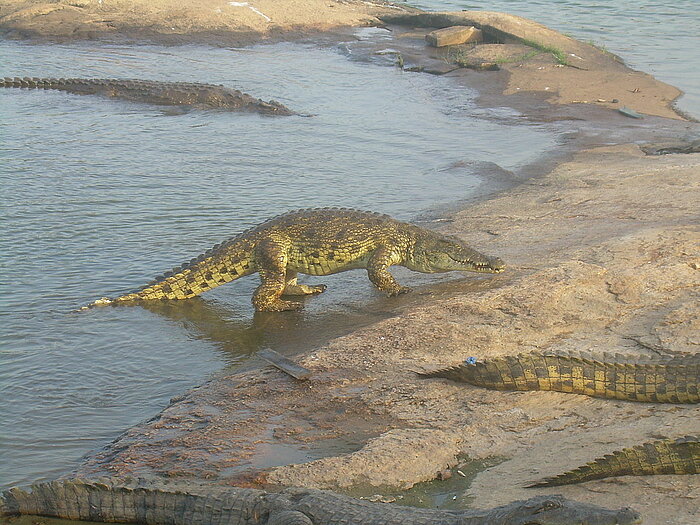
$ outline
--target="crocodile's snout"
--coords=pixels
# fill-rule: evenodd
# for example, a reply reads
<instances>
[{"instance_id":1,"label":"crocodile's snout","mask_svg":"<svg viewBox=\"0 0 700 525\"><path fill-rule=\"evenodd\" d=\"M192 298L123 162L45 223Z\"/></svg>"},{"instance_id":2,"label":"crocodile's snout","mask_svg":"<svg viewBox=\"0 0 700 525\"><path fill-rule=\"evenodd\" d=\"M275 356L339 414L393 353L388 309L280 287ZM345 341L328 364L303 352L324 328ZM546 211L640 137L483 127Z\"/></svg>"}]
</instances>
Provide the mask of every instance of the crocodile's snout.
<instances>
[{"instance_id":1,"label":"crocodile's snout","mask_svg":"<svg viewBox=\"0 0 700 525\"><path fill-rule=\"evenodd\" d=\"M494 257L490 259L490 263L491 271L495 273L499 273L503 272L506 268L506 267L505 263L498 257Z\"/></svg>"},{"instance_id":2,"label":"crocodile's snout","mask_svg":"<svg viewBox=\"0 0 700 525\"><path fill-rule=\"evenodd\" d=\"M637 512L628 507L626 507L619 512L618 523L622 525L625 524L636 525L642 523L641 515Z\"/></svg>"}]
</instances>

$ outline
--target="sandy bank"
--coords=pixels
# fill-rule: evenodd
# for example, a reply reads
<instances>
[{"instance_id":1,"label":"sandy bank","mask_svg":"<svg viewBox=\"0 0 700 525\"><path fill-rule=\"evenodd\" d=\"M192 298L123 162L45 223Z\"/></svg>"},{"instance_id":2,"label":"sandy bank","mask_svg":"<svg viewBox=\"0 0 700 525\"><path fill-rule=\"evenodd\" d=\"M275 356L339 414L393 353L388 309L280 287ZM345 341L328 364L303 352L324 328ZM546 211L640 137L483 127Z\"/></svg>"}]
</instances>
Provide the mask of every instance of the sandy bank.
<instances>
[{"instance_id":1,"label":"sandy bank","mask_svg":"<svg viewBox=\"0 0 700 525\"><path fill-rule=\"evenodd\" d=\"M632 145L585 151L553 171L506 194L460 212L446 230L506 258L512 270L494 278L470 278L436 288L427 304L342 338L304 356L300 361L315 372L312 381L299 383L272 369L221 376L184 396L149 423L133 429L82 467L81 474L151 474L212 479L222 483L274 483L344 489L359 485L411 487L416 482L432 479L462 452L474 458L500 455L511 459L479 475L471 490L480 506L500 503L537 492L520 488L524 482L562 471L617 448L661 436L676 436L700 431L698 406L657 405L610 401L556 393L497 393L440 380L418 380L412 370L458 363L468 356L486 357L532 350L598 350L644 355L675 351L698 352L700 328L700 235L697 196L700 189L700 154L648 157ZM642 512L649 524L689 523L698 509L692 498L698 495L700 480L697 476L659 476L608 480L552 490L576 499L608 506L629 505ZM298 447L322 449L335 439L358 442L359 451L301 464L259 469Z\"/></svg>"}]
</instances>

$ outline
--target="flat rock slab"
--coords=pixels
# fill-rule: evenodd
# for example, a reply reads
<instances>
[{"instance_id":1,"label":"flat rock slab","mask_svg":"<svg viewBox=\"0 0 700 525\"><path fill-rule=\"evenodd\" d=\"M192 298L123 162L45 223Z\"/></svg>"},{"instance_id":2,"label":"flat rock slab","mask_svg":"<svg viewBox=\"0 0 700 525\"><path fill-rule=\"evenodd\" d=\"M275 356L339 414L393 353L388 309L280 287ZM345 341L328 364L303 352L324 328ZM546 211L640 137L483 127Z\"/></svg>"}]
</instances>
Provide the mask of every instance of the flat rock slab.
<instances>
[{"instance_id":1,"label":"flat rock slab","mask_svg":"<svg viewBox=\"0 0 700 525\"><path fill-rule=\"evenodd\" d=\"M676 88L659 81L647 74L633 70L626 66L620 58L586 43L571 38L534 21L521 17L504 13L482 11L464 11L460 12L416 13L393 13L379 16L385 24L415 28L449 28L455 26L473 26L482 30L486 42L498 44L524 44L536 52L528 60L498 65L509 73L510 77L504 94L508 95L527 91L547 93L547 101L556 104L589 103L602 105L616 110L623 105L639 113L677 119L683 119L672 106L672 102L683 93ZM471 67L471 61L465 67Z\"/></svg>"},{"instance_id":2,"label":"flat rock slab","mask_svg":"<svg viewBox=\"0 0 700 525\"><path fill-rule=\"evenodd\" d=\"M381 4L354 0L256 0L252 2L230 2L219 0L190 0L186 2L174 2L170 0L111 0L107 1L67 0L0 0L0 32L17 37L45 37L63 40L109 38L116 35L167 43L194 42L245 43L277 36L292 38L294 34L302 34L309 31L325 31L348 26L364 26L376 22L375 15L398 10Z\"/></svg>"},{"instance_id":3,"label":"flat rock slab","mask_svg":"<svg viewBox=\"0 0 700 525\"><path fill-rule=\"evenodd\" d=\"M432 47L441 47L460 44L481 42L483 38L482 31L472 26L468 27L462 26L455 26L432 31L425 36L426 40Z\"/></svg>"}]
</instances>

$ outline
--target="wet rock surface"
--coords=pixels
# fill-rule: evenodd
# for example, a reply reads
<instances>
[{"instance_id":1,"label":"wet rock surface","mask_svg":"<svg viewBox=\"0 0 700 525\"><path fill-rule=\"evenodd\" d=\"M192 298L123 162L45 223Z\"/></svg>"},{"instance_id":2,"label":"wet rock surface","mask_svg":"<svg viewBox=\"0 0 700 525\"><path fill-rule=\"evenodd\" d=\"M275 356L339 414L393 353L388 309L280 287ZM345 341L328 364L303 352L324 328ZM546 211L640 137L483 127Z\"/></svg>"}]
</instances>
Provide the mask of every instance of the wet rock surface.
<instances>
[{"instance_id":1,"label":"wet rock surface","mask_svg":"<svg viewBox=\"0 0 700 525\"><path fill-rule=\"evenodd\" d=\"M442 13L394 13L380 15L380 19L406 38L413 32L416 37L423 31L430 33L433 29L457 26L474 26L482 30L486 46L463 44L425 51L426 56L436 55L460 66L484 70L504 70L508 72L508 82L503 94L509 95L525 92L546 93L548 102L558 104L596 104L615 109L626 107L641 113L679 119L685 118L673 109L672 102L682 94L677 88L660 82L649 75L628 68L619 57L588 44L575 40L534 21L510 14L484 11L463 11ZM491 59L484 58L484 54L491 55Z\"/></svg>"}]
</instances>

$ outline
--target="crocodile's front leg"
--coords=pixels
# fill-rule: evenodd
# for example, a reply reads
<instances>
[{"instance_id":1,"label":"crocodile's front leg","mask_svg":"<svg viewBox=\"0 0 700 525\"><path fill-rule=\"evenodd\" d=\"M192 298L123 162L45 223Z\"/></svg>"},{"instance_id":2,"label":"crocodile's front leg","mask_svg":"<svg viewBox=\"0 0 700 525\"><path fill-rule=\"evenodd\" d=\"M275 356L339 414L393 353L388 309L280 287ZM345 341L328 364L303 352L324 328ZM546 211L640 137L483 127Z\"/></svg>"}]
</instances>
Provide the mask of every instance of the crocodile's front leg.
<instances>
[{"instance_id":1,"label":"crocodile's front leg","mask_svg":"<svg viewBox=\"0 0 700 525\"><path fill-rule=\"evenodd\" d=\"M286 287L287 245L283 240L269 239L260 243L255 247L254 254L261 280L261 284L253 294L252 303L257 311L280 311L297 310L302 308L302 303L282 300L280 298Z\"/></svg>"},{"instance_id":2,"label":"crocodile's front leg","mask_svg":"<svg viewBox=\"0 0 700 525\"><path fill-rule=\"evenodd\" d=\"M380 290L384 291L390 296L394 296L405 293L410 292L411 288L401 286L387 270L389 266L401 262L400 256L384 247L379 247L368 260L367 265L368 276L371 282Z\"/></svg>"},{"instance_id":3,"label":"crocodile's front leg","mask_svg":"<svg viewBox=\"0 0 700 525\"><path fill-rule=\"evenodd\" d=\"M327 288L325 284L315 285L306 285L297 283L297 272L292 270L287 269L286 274L283 295L310 295L322 293Z\"/></svg>"}]
</instances>

